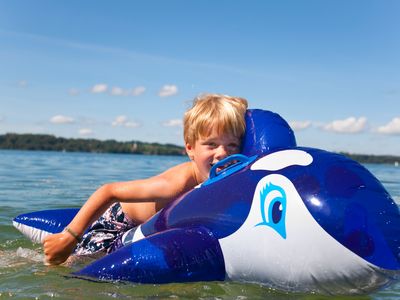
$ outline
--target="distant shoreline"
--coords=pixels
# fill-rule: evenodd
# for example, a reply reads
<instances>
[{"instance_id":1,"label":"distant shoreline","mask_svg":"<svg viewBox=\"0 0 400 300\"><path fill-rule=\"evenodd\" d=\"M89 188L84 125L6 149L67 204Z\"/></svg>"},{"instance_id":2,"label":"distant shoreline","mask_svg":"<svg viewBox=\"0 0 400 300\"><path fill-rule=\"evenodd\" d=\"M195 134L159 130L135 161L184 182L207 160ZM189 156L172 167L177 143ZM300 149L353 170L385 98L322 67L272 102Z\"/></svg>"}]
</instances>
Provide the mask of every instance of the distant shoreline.
<instances>
[{"instance_id":1,"label":"distant shoreline","mask_svg":"<svg viewBox=\"0 0 400 300\"><path fill-rule=\"evenodd\" d=\"M57 136L42 134L22 134L8 133L0 136L0 149L9 150L27 150L71 152L113 153L128 154L164 155L168 155L181 156L185 155L185 151L184 147L171 144L148 143L137 141L120 142L115 140L108 140L102 141L94 139L80 139L56 137Z\"/></svg>"},{"instance_id":2,"label":"distant shoreline","mask_svg":"<svg viewBox=\"0 0 400 300\"><path fill-rule=\"evenodd\" d=\"M400 165L400 156L384 155L377 155L357 154L343 152L339 152L339 154L341 154L350 158L360 163L382 164L390 164L398 166Z\"/></svg>"},{"instance_id":3,"label":"distant shoreline","mask_svg":"<svg viewBox=\"0 0 400 300\"><path fill-rule=\"evenodd\" d=\"M185 156L185 151L184 147L172 144L149 143L137 141L120 142L115 140L108 140L102 141L94 139L78 139L57 137L53 135L39 134L23 134L7 133L0 136L0 149L9 150L23 150L78 152L107 153L134 154L159 155ZM400 156L386 155L378 155L358 154L343 152L339 153L361 163L392 164L400 165Z\"/></svg>"}]
</instances>

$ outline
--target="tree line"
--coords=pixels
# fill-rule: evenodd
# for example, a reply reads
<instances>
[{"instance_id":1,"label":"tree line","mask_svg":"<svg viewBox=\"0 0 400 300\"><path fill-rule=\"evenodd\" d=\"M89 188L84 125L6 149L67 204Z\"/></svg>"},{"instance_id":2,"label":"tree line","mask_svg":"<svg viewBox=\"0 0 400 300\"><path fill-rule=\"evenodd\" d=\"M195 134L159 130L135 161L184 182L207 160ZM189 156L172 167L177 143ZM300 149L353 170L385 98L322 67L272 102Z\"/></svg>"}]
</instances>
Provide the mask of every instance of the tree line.
<instances>
[{"instance_id":1,"label":"tree line","mask_svg":"<svg viewBox=\"0 0 400 300\"><path fill-rule=\"evenodd\" d=\"M74 152L116 153L136 154L159 155L184 155L185 151L183 147L171 144L148 143L137 141L121 142L114 140L108 140L102 141L94 139L79 139L56 137L52 135L40 134L19 134L9 133L4 135L0 135L0 149L25 150L59 151Z\"/></svg>"},{"instance_id":2,"label":"tree line","mask_svg":"<svg viewBox=\"0 0 400 300\"><path fill-rule=\"evenodd\" d=\"M339 154L341 154L361 163L365 163L386 164L400 164L400 156L384 155L373 155L359 154L347 153L343 152Z\"/></svg>"},{"instance_id":3,"label":"tree line","mask_svg":"<svg viewBox=\"0 0 400 300\"><path fill-rule=\"evenodd\" d=\"M114 153L138 154L157 155L185 155L185 151L184 147L171 144L147 143L138 141L120 142L113 140L102 141L94 139L79 139L56 137L52 135L40 134L19 134L9 133L4 135L0 135L0 149L25 150L59 151L76 152ZM400 157L387 155L370 155L346 153L342 152L341 154L361 163L378 163L391 164L400 163Z\"/></svg>"}]
</instances>

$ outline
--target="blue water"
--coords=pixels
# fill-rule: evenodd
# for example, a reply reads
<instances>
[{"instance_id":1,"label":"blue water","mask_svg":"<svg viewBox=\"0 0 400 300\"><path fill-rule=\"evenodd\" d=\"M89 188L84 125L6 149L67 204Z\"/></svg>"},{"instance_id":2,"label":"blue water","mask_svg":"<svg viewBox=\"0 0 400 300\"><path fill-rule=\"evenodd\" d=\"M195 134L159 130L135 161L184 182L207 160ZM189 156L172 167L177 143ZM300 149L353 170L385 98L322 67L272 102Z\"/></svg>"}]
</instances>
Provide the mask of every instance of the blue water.
<instances>
[{"instance_id":1,"label":"blue water","mask_svg":"<svg viewBox=\"0 0 400 300\"><path fill-rule=\"evenodd\" d=\"M48 152L16 151L0 151L0 298L25 299L112 299L116 298L131 299L172 299L176 298L211 299L400 299L400 282L373 294L359 297L328 297L306 294L285 294L254 284L247 284L232 282L203 282L180 284L154 285L145 285L114 283L99 283L66 277L74 268L62 266L50 267L42 265L43 255L40 245L31 243L12 227L11 219L18 214L35 210L81 206L95 189L107 182L129 180L152 176L187 159L183 157L107 154ZM400 167L370 164L365 166L381 181L396 202L400 205Z\"/></svg>"}]
</instances>

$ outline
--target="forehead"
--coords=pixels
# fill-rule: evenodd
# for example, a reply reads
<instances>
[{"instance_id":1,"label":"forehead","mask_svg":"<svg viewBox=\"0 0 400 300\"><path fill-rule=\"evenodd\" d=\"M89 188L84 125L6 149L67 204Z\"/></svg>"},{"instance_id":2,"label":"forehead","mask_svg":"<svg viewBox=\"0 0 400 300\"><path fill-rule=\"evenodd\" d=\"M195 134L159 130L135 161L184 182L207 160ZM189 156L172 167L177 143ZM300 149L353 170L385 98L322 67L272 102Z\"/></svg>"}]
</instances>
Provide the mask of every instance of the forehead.
<instances>
[{"instance_id":1,"label":"forehead","mask_svg":"<svg viewBox=\"0 0 400 300\"><path fill-rule=\"evenodd\" d=\"M213 127L215 128L209 129L210 130L204 132L199 135L199 140L212 140L216 139L229 140L235 140L235 141L239 140L239 137L236 136L231 132L224 130L220 129Z\"/></svg>"}]
</instances>

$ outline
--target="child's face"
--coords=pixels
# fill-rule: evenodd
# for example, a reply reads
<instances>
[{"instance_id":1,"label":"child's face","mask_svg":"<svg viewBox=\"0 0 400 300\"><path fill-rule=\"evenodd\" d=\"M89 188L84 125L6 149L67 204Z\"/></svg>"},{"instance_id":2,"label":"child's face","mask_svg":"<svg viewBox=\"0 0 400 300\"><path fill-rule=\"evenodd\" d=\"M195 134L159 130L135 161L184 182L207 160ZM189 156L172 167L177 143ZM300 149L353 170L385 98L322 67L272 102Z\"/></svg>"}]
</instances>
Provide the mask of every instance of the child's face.
<instances>
[{"instance_id":1,"label":"child's face","mask_svg":"<svg viewBox=\"0 0 400 300\"><path fill-rule=\"evenodd\" d=\"M232 154L238 153L240 150L240 139L233 135L225 133L223 134L218 134L217 130L214 129L209 136L200 138L196 141L194 145L186 144L186 150L189 156L194 162L196 167L195 172L196 172L197 180L202 182L208 178L210 170L213 165L219 161Z\"/></svg>"}]
</instances>

